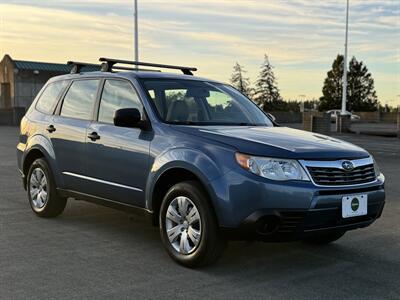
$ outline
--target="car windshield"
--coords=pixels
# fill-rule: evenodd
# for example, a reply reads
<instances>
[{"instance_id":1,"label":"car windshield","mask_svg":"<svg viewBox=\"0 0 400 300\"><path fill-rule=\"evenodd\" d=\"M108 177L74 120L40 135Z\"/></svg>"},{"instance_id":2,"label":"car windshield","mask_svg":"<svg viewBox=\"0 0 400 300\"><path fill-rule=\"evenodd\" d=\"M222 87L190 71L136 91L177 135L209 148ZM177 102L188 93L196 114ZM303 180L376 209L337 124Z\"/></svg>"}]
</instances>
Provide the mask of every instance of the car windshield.
<instances>
[{"instance_id":1,"label":"car windshield","mask_svg":"<svg viewBox=\"0 0 400 300\"><path fill-rule=\"evenodd\" d=\"M160 117L164 122L174 124L197 125L219 125L242 126L273 126L271 120L251 101L231 86L217 83L206 82L202 81L172 79L144 79L142 83L155 106Z\"/></svg>"}]
</instances>

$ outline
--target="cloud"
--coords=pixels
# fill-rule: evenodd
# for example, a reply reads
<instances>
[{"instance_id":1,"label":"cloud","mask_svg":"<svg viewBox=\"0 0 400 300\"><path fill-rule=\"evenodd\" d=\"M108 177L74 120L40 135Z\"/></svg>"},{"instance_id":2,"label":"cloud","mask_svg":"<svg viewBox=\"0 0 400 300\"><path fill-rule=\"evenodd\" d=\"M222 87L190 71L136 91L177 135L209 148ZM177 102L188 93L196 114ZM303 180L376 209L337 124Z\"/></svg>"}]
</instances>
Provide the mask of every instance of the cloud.
<instances>
[{"instance_id":1,"label":"cloud","mask_svg":"<svg viewBox=\"0 0 400 300\"><path fill-rule=\"evenodd\" d=\"M140 36L140 56L144 60L197 65L201 75L225 81L230 77L233 63L237 61L245 65L251 78L255 80L264 53L268 52L275 69L283 95L288 98L304 93L311 97L320 96L322 82L335 56L343 51L345 5L342 0L311 1L307 0L275 0L267 1L245 0L240 1L228 0L139 0ZM129 58L133 57L133 9L131 0L60 0L56 1L34 0L17 0L4 2L0 0L0 51L8 52L16 58L58 61L73 59L95 62L97 57L106 56ZM400 3L396 1L382 0L351 0L349 53L363 60L377 78L378 96L389 98L395 93L400 94L399 61L400 36L399 25ZM396 86L388 88L394 83L387 78L397 78Z\"/></svg>"}]
</instances>

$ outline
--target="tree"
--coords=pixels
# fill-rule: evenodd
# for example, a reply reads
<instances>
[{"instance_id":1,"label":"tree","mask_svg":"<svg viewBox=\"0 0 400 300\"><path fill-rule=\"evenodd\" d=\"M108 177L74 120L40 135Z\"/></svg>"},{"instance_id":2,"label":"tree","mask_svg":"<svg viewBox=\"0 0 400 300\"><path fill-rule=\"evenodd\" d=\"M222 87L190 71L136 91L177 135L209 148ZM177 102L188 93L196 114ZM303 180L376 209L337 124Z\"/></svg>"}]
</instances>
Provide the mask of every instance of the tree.
<instances>
[{"instance_id":1,"label":"tree","mask_svg":"<svg viewBox=\"0 0 400 300\"><path fill-rule=\"evenodd\" d=\"M374 80L371 74L361 60L360 63L354 56L349 63L349 68L348 93L347 98L349 111L375 111L378 106L378 101L376 93L374 86Z\"/></svg>"},{"instance_id":2,"label":"tree","mask_svg":"<svg viewBox=\"0 0 400 300\"><path fill-rule=\"evenodd\" d=\"M263 110L281 110L280 108L284 104L280 95L279 90L277 86L275 75L273 71L273 67L270 63L269 59L267 55L265 55L263 64L262 64L258 79L256 83L255 96L255 100L257 104L263 108Z\"/></svg>"},{"instance_id":3,"label":"tree","mask_svg":"<svg viewBox=\"0 0 400 300\"><path fill-rule=\"evenodd\" d=\"M366 66L364 65L362 61L358 62L354 56L349 64L349 70L347 73L348 80L346 109L350 111L373 111L377 109L378 102L374 86L374 81ZM338 54L332 65L332 69L327 74L322 91L323 95L320 99L319 110L324 111L332 109L340 109L342 101L343 56Z\"/></svg>"},{"instance_id":4,"label":"tree","mask_svg":"<svg viewBox=\"0 0 400 300\"><path fill-rule=\"evenodd\" d=\"M242 93L248 97L252 97L252 90L250 86L250 82L249 78L245 77L244 78L244 73L247 73L246 72L243 67L237 61L233 68L233 72L230 81L233 86Z\"/></svg>"},{"instance_id":5,"label":"tree","mask_svg":"<svg viewBox=\"0 0 400 300\"><path fill-rule=\"evenodd\" d=\"M337 56L332 65L332 70L328 71L326 79L325 79L322 91L323 95L320 99L319 110L324 111L332 109L338 109L341 107L342 95L342 87L343 65L343 55L337 55Z\"/></svg>"}]
</instances>

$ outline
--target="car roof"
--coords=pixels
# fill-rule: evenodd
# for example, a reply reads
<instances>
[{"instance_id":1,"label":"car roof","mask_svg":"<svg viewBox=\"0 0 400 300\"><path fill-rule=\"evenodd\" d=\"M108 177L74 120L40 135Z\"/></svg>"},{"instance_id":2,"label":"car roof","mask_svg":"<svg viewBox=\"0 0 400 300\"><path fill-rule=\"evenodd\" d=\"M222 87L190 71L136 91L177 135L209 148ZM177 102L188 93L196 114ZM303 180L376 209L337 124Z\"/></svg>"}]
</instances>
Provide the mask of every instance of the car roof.
<instances>
[{"instance_id":1,"label":"car roof","mask_svg":"<svg viewBox=\"0 0 400 300\"><path fill-rule=\"evenodd\" d=\"M165 72L143 71L135 71L113 72L106 72L97 71L93 72L83 72L79 73L62 75L53 77L50 81L67 80L75 79L80 78L90 78L97 77L101 78L106 77L124 78L133 79L160 79L183 80L204 81L216 83L222 83L215 80L189 75L172 73Z\"/></svg>"}]
</instances>

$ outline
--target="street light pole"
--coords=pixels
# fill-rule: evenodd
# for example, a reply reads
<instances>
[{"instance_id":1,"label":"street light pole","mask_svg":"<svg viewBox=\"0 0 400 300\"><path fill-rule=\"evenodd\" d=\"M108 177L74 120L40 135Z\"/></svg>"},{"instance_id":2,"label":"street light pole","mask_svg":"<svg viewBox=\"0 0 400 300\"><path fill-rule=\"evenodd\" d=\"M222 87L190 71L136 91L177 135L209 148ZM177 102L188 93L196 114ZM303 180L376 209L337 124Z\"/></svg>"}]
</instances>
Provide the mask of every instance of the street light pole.
<instances>
[{"instance_id":1,"label":"street light pole","mask_svg":"<svg viewBox=\"0 0 400 300\"><path fill-rule=\"evenodd\" d=\"M135 61L139 61L139 55L138 36L138 9L137 0L134 0L134 38L135 57ZM138 66L135 67L138 68Z\"/></svg>"},{"instance_id":2,"label":"street light pole","mask_svg":"<svg viewBox=\"0 0 400 300\"><path fill-rule=\"evenodd\" d=\"M344 115L346 114L346 110L347 84L347 59L348 39L348 27L349 7L349 0L347 0L346 19L346 23L345 42L345 49L343 65L343 82L342 97L342 101L341 114Z\"/></svg>"}]
</instances>

